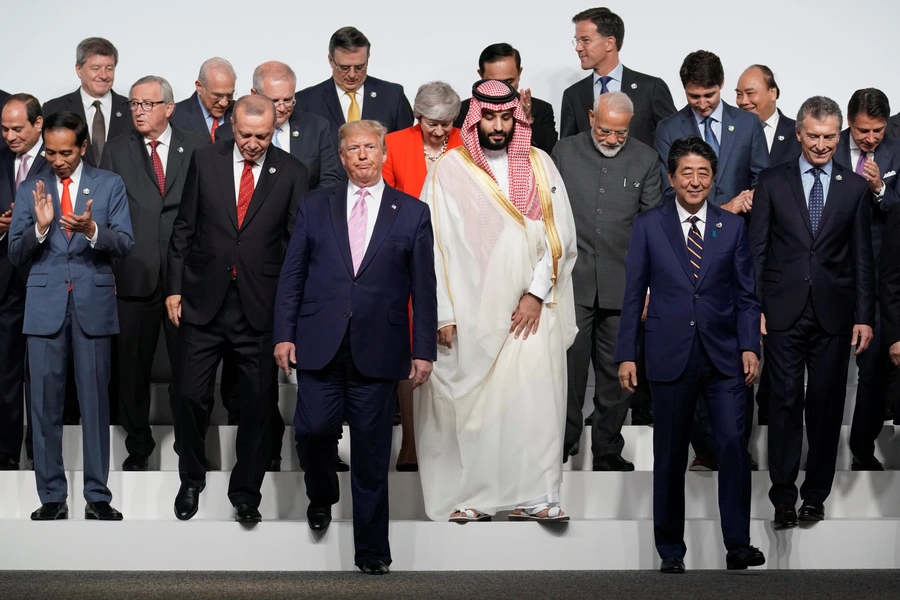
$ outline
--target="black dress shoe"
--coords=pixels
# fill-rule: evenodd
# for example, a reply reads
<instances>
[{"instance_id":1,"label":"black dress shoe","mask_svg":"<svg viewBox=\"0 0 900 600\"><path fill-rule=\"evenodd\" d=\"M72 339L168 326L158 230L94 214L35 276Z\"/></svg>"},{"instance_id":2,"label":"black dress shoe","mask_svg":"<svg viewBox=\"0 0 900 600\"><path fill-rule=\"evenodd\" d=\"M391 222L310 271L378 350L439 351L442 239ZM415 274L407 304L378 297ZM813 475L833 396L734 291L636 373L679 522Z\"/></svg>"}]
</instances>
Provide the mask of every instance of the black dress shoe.
<instances>
[{"instance_id":1,"label":"black dress shoe","mask_svg":"<svg viewBox=\"0 0 900 600\"><path fill-rule=\"evenodd\" d=\"M774 525L773 526L775 530L782 530L792 528L798 526L798 516L794 505L792 504L780 503L782 504L776 504L775 509Z\"/></svg>"},{"instance_id":2,"label":"black dress shoe","mask_svg":"<svg viewBox=\"0 0 900 600\"><path fill-rule=\"evenodd\" d=\"M66 502L50 502L42 504L42 506L31 514L31 520L39 521L67 519L68 517L68 507Z\"/></svg>"},{"instance_id":3,"label":"black dress shoe","mask_svg":"<svg viewBox=\"0 0 900 600\"><path fill-rule=\"evenodd\" d=\"M636 410L632 408L631 415L631 425L636 426L648 426L653 425L653 416L652 411L641 409Z\"/></svg>"},{"instance_id":4,"label":"black dress shoe","mask_svg":"<svg viewBox=\"0 0 900 600\"><path fill-rule=\"evenodd\" d=\"M593 459L593 471L622 471L627 472L636 470L634 464L626 460L619 454L610 454L599 457Z\"/></svg>"},{"instance_id":5,"label":"black dress shoe","mask_svg":"<svg viewBox=\"0 0 900 600\"><path fill-rule=\"evenodd\" d=\"M385 562L380 559L374 558L365 560L361 568L364 573L375 575L384 575L390 572L389 566Z\"/></svg>"},{"instance_id":6,"label":"black dress shoe","mask_svg":"<svg viewBox=\"0 0 900 600\"><path fill-rule=\"evenodd\" d=\"M339 472L349 472L350 470L350 466L339 458L338 457L336 464L336 471Z\"/></svg>"},{"instance_id":7,"label":"black dress shoe","mask_svg":"<svg viewBox=\"0 0 900 600\"><path fill-rule=\"evenodd\" d=\"M799 520L806 522L816 522L824 520L825 517L824 502L815 502L807 500L804 500L799 511Z\"/></svg>"},{"instance_id":8,"label":"black dress shoe","mask_svg":"<svg viewBox=\"0 0 900 600\"><path fill-rule=\"evenodd\" d=\"M106 501L88 502L85 507L84 515L86 520L119 521L123 520L123 515L115 509Z\"/></svg>"},{"instance_id":9,"label":"black dress shoe","mask_svg":"<svg viewBox=\"0 0 900 600\"><path fill-rule=\"evenodd\" d=\"M765 558L762 552L758 548L751 546L747 546L726 552L726 564L728 570L743 570L749 567L762 566L765 562Z\"/></svg>"},{"instance_id":10,"label":"black dress shoe","mask_svg":"<svg viewBox=\"0 0 900 600\"><path fill-rule=\"evenodd\" d=\"M399 472L418 472L418 462L412 463L399 463L399 461L396 465L396 470Z\"/></svg>"},{"instance_id":11,"label":"black dress shoe","mask_svg":"<svg viewBox=\"0 0 900 600\"><path fill-rule=\"evenodd\" d=\"M701 472L718 471L718 465L714 456L709 453L701 453L694 456L694 457L689 468L690 471Z\"/></svg>"},{"instance_id":12,"label":"black dress shoe","mask_svg":"<svg viewBox=\"0 0 900 600\"><path fill-rule=\"evenodd\" d=\"M567 463L569 456L574 456L580 453L580 440L579 442L575 442L572 446L564 447L563 452L563 463Z\"/></svg>"},{"instance_id":13,"label":"black dress shoe","mask_svg":"<svg viewBox=\"0 0 900 600\"><path fill-rule=\"evenodd\" d=\"M198 512L200 494L205 486L198 487L192 487L182 483L175 500L174 507L176 517L180 520L189 520Z\"/></svg>"},{"instance_id":14,"label":"black dress shoe","mask_svg":"<svg viewBox=\"0 0 900 600\"><path fill-rule=\"evenodd\" d=\"M851 471L884 471L884 466L874 455L862 456L858 456L854 455L852 460L851 467Z\"/></svg>"},{"instance_id":15,"label":"black dress shoe","mask_svg":"<svg viewBox=\"0 0 900 600\"><path fill-rule=\"evenodd\" d=\"M10 454L0 453L0 470L10 471L11 470L19 470L20 464L18 458Z\"/></svg>"},{"instance_id":16,"label":"black dress shoe","mask_svg":"<svg viewBox=\"0 0 900 600\"><path fill-rule=\"evenodd\" d=\"M662 560L660 568L660 573L671 574L685 574L685 566L683 560L677 557L670 557Z\"/></svg>"},{"instance_id":17,"label":"black dress shoe","mask_svg":"<svg viewBox=\"0 0 900 600\"><path fill-rule=\"evenodd\" d=\"M63 426L72 426L79 425L80 421L80 417L68 415L63 415Z\"/></svg>"},{"instance_id":18,"label":"black dress shoe","mask_svg":"<svg viewBox=\"0 0 900 600\"><path fill-rule=\"evenodd\" d=\"M241 523L258 523L262 521L261 515L257 508L248 503L242 503L235 507L235 521Z\"/></svg>"},{"instance_id":19,"label":"black dress shoe","mask_svg":"<svg viewBox=\"0 0 900 600\"><path fill-rule=\"evenodd\" d=\"M592 412L589 416L585 417L584 421L584 425L587 426L592 426L593 424L593 418L594 414Z\"/></svg>"},{"instance_id":20,"label":"black dress shoe","mask_svg":"<svg viewBox=\"0 0 900 600\"><path fill-rule=\"evenodd\" d=\"M141 454L130 454L123 462L122 467L123 471L147 471L148 469L149 456Z\"/></svg>"},{"instance_id":21,"label":"black dress shoe","mask_svg":"<svg viewBox=\"0 0 900 600\"><path fill-rule=\"evenodd\" d=\"M759 471L759 465L757 461L751 456L749 458L750 467L751 471Z\"/></svg>"},{"instance_id":22,"label":"black dress shoe","mask_svg":"<svg viewBox=\"0 0 900 600\"><path fill-rule=\"evenodd\" d=\"M332 519L331 508L330 506L324 506L309 504L307 511L307 517L310 528L314 531L324 531L329 525Z\"/></svg>"},{"instance_id":23,"label":"black dress shoe","mask_svg":"<svg viewBox=\"0 0 900 600\"><path fill-rule=\"evenodd\" d=\"M267 472L281 472L281 463L282 463L281 459L272 459L270 463L267 468Z\"/></svg>"}]
</instances>

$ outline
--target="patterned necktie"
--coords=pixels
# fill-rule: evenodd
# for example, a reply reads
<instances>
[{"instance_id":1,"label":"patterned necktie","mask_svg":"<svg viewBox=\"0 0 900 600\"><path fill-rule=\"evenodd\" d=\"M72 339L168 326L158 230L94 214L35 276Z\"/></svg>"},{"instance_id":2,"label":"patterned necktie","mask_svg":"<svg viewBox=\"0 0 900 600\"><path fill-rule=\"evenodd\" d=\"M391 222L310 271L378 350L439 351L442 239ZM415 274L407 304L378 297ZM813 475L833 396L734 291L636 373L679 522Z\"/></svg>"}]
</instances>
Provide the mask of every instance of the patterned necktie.
<instances>
[{"instance_id":1,"label":"patterned necktie","mask_svg":"<svg viewBox=\"0 0 900 600\"><path fill-rule=\"evenodd\" d=\"M704 118L702 122L704 126L704 138L706 143L710 145L718 157L720 148L719 142L712 128L712 124L716 121L710 115Z\"/></svg>"},{"instance_id":2,"label":"patterned necktie","mask_svg":"<svg viewBox=\"0 0 900 600\"><path fill-rule=\"evenodd\" d=\"M215 141L215 134L216 130L219 126L218 120L217 118L213 116L212 119L212 123L210 129L210 137L212 142L214 143Z\"/></svg>"},{"instance_id":3,"label":"patterned necktie","mask_svg":"<svg viewBox=\"0 0 900 600\"><path fill-rule=\"evenodd\" d=\"M864 175L864 166L867 158L867 154L860 149L860 155L856 165L855 171L857 174Z\"/></svg>"},{"instance_id":4,"label":"patterned necktie","mask_svg":"<svg viewBox=\"0 0 900 600\"><path fill-rule=\"evenodd\" d=\"M822 216L824 205L824 189L820 177L825 172L819 168L813 168L806 172L811 172L815 179L809 195L808 207L813 236L817 233L818 227Z\"/></svg>"},{"instance_id":5,"label":"patterned necktie","mask_svg":"<svg viewBox=\"0 0 900 600\"><path fill-rule=\"evenodd\" d=\"M106 138L106 126L104 117L102 111L102 104L100 100L95 100L93 104L95 111L93 118L91 136L91 140L93 156L95 162L95 166L99 166L101 161Z\"/></svg>"},{"instance_id":6,"label":"patterned necktie","mask_svg":"<svg viewBox=\"0 0 900 600\"><path fill-rule=\"evenodd\" d=\"M696 216L692 216L687 219L691 224L688 234L687 247L690 254L689 257L692 267L693 274L695 279L699 279L700 267L702 263L703 240L699 230L696 224L700 219Z\"/></svg>"},{"instance_id":7,"label":"patterned necktie","mask_svg":"<svg viewBox=\"0 0 900 600\"><path fill-rule=\"evenodd\" d=\"M360 108L357 102L356 95L356 91L350 91L345 93L350 99L350 104L347 115L347 123L360 120L361 118Z\"/></svg>"},{"instance_id":8,"label":"patterned necktie","mask_svg":"<svg viewBox=\"0 0 900 600\"><path fill-rule=\"evenodd\" d=\"M600 95L606 94L610 91L607 86L609 82L613 79L611 76L601 76L598 80L601 84Z\"/></svg>"},{"instance_id":9,"label":"patterned necktie","mask_svg":"<svg viewBox=\"0 0 900 600\"><path fill-rule=\"evenodd\" d=\"M239 188L237 207L237 218L238 228L241 228L249 206L254 190L254 180L252 170L256 163L254 161L244 160L244 166L241 174ZM232 268L232 275L236 278L236 260L235 264Z\"/></svg>"},{"instance_id":10,"label":"patterned necktie","mask_svg":"<svg viewBox=\"0 0 900 600\"><path fill-rule=\"evenodd\" d=\"M157 180L161 196L165 197L165 175L162 163L159 155L157 149L160 143L157 139L148 143L151 149L151 161Z\"/></svg>"},{"instance_id":11,"label":"patterned necktie","mask_svg":"<svg viewBox=\"0 0 900 600\"><path fill-rule=\"evenodd\" d=\"M17 191L22 182L26 179L28 172L28 161L31 157L27 154L22 154L20 158L20 164L17 173L15 181L15 187Z\"/></svg>"},{"instance_id":12,"label":"patterned necktie","mask_svg":"<svg viewBox=\"0 0 900 600\"><path fill-rule=\"evenodd\" d=\"M366 188L361 188L357 192L358 198L353 207L348 222L348 230L354 271L354 275L357 273L365 252L365 246L367 227L367 206L366 197L370 194Z\"/></svg>"}]
</instances>

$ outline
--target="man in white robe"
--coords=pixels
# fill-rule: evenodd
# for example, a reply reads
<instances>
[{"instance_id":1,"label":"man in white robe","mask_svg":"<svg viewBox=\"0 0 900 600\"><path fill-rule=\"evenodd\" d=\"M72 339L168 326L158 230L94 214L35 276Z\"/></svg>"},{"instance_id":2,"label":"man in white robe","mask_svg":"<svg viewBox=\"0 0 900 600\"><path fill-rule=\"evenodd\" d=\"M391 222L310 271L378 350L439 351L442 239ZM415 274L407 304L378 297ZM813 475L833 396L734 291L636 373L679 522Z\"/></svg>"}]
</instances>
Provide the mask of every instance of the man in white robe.
<instances>
[{"instance_id":1,"label":"man in white robe","mask_svg":"<svg viewBox=\"0 0 900 600\"><path fill-rule=\"evenodd\" d=\"M496 512L511 510L510 519L556 521L569 519L559 507L562 474L561 457L566 409L566 352L576 334L571 274L577 252L574 222L563 182L549 155L530 146L531 132L514 89L497 80L484 80L474 85L472 102L462 130L464 145L448 153L434 166L424 185L422 199L431 207L434 230L438 302L439 353L431 379L419 389L416 410L416 435L426 511L430 519L455 521L488 520Z\"/></svg>"}]
</instances>

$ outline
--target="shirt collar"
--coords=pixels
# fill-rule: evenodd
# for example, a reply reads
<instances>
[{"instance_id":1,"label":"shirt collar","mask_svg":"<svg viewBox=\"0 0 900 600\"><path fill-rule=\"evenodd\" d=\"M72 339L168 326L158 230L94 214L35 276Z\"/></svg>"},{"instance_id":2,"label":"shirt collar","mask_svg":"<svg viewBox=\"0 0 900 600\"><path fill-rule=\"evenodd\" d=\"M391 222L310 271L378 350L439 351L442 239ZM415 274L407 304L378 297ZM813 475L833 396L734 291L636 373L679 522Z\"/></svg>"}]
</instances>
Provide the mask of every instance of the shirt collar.
<instances>
[{"instance_id":1,"label":"shirt collar","mask_svg":"<svg viewBox=\"0 0 900 600\"><path fill-rule=\"evenodd\" d=\"M239 163L243 165L245 160L243 156L242 156L236 143L235 142L233 150L233 159L235 163ZM267 154L267 152L255 161L255 165L260 167L264 164Z\"/></svg>"},{"instance_id":2,"label":"shirt collar","mask_svg":"<svg viewBox=\"0 0 900 600\"><path fill-rule=\"evenodd\" d=\"M773 130L777 130L777 126L780 120L780 116L777 108L773 113L768 119L764 121L764 124L769 127Z\"/></svg>"},{"instance_id":3,"label":"shirt collar","mask_svg":"<svg viewBox=\"0 0 900 600\"><path fill-rule=\"evenodd\" d=\"M384 181L381 177L376 184L365 187L369 191L369 195L375 198L380 198L383 194L385 185ZM361 188L353 182L348 180L348 198L353 197Z\"/></svg>"},{"instance_id":4,"label":"shirt collar","mask_svg":"<svg viewBox=\"0 0 900 600\"><path fill-rule=\"evenodd\" d=\"M364 91L364 82L355 90L357 103L363 95ZM344 96L348 92L342 88L335 81L335 86L337 94L339 98ZM296 111L296 105L295 108Z\"/></svg>"},{"instance_id":5,"label":"shirt collar","mask_svg":"<svg viewBox=\"0 0 900 600\"><path fill-rule=\"evenodd\" d=\"M211 117L214 118L204 105L198 93L197 96L197 100L205 120L209 120ZM218 121L219 119L215 119Z\"/></svg>"},{"instance_id":6,"label":"shirt collar","mask_svg":"<svg viewBox=\"0 0 900 600\"><path fill-rule=\"evenodd\" d=\"M720 99L719 103L715 110L709 115L712 119L712 120L721 124L723 116L724 110L724 102ZM705 117L700 116L691 108L692 112L698 125L701 125Z\"/></svg>"},{"instance_id":7,"label":"shirt collar","mask_svg":"<svg viewBox=\"0 0 900 600\"><path fill-rule=\"evenodd\" d=\"M27 155L32 163L34 159L38 156L41 151L43 147L42 141L40 138L38 141L31 149L24 153L24 155ZM21 155L18 157L21 158Z\"/></svg>"},{"instance_id":8,"label":"shirt collar","mask_svg":"<svg viewBox=\"0 0 900 600\"><path fill-rule=\"evenodd\" d=\"M100 100L103 105L107 105L111 104L111 91L108 92L103 96L99 98L95 98L86 93L83 88L79 88L80 93L83 105L86 107L91 107L96 100Z\"/></svg>"},{"instance_id":9,"label":"shirt collar","mask_svg":"<svg viewBox=\"0 0 900 600\"><path fill-rule=\"evenodd\" d=\"M172 130L171 125L167 125L166 129L157 139L160 146L167 147L171 145ZM151 140L145 137L143 142L148 145Z\"/></svg>"},{"instance_id":10,"label":"shirt collar","mask_svg":"<svg viewBox=\"0 0 900 600\"><path fill-rule=\"evenodd\" d=\"M802 154L799 159L799 163L801 174L806 174L810 169L814 168L805 158ZM826 176L830 179L832 171L833 159L827 162L826 164L819 168L823 170Z\"/></svg>"},{"instance_id":11,"label":"shirt collar","mask_svg":"<svg viewBox=\"0 0 900 600\"><path fill-rule=\"evenodd\" d=\"M680 222L683 223L687 221L692 215L679 204L676 199L675 203ZM706 200L694 216L698 216L699 222L705 224L707 217L707 203ZM702 228L698 227L698 228L702 231Z\"/></svg>"},{"instance_id":12,"label":"shirt collar","mask_svg":"<svg viewBox=\"0 0 900 600\"><path fill-rule=\"evenodd\" d=\"M83 166L84 164L83 159L69 177L75 185L79 184L83 171ZM54 174L55 177L58 184L61 184L61 178L60 178ZM70 187L70 194L74 194L75 190Z\"/></svg>"},{"instance_id":13,"label":"shirt collar","mask_svg":"<svg viewBox=\"0 0 900 600\"><path fill-rule=\"evenodd\" d=\"M618 62L615 68L609 72L607 76L616 81L621 82L623 74L623 64L620 62ZM593 75L593 82L595 86L599 80L601 76L594 72Z\"/></svg>"}]
</instances>

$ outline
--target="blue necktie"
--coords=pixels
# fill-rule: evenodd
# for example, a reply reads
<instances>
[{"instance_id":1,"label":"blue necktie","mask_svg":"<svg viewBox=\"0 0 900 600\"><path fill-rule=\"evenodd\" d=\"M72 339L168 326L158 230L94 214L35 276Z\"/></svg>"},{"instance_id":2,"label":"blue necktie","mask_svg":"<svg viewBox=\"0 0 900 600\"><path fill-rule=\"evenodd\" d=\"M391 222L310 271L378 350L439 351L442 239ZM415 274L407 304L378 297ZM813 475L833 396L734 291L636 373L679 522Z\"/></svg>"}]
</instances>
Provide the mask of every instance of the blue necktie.
<instances>
[{"instance_id":1,"label":"blue necktie","mask_svg":"<svg viewBox=\"0 0 900 600\"><path fill-rule=\"evenodd\" d=\"M806 172L811 172L815 179L809 195L808 207L813 236L817 233L818 226L822 216L824 205L824 189L820 177L825 172L819 168L813 168Z\"/></svg>"},{"instance_id":2,"label":"blue necktie","mask_svg":"<svg viewBox=\"0 0 900 600\"><path fill-rule=\"evenodd\" d=\"M704 118L702 122L704 126L704 136L706 143L710 145L718 157L720 148L719 143L712 128L712 124L716 121L710 116Z\"/></svg>"},{"instance_id":3,"label":"blue necktie","mask_svg":"<svg viewBox=\"0 0 900 600\"><path fill-rule=\"evenodd\" d=\"M698 228L697 223L700 217L692 216L688 220L691 224L688 234L687 248L689 252L689 257L692 267L693 274L695 279L699 279L700 267L702 263L703 240Z\"/></svg>"},{"instance_id":4,"label":"blue necktie","mask_svg":"<svg viewBox=\"0 0 900 600\"><path fill-rule=\"evenodd\" d=\"M276 128L273 134L273 138L272 142L274 146L280 149L282 148L278 138L279 128Z\"/></svg>"},{"instance_id":5,"label":"blue necktie","mask_svg":"<svg viewBox=\"0 0 900 600\"><path fill-rule=\"evenodd\" d=\"M613 79L611 76L602 76L598 79L601 85L600 95L607 93L610 91L607 86L609 82Z\"/></svg>"}]
</instances>

